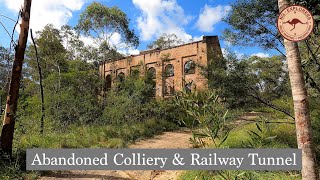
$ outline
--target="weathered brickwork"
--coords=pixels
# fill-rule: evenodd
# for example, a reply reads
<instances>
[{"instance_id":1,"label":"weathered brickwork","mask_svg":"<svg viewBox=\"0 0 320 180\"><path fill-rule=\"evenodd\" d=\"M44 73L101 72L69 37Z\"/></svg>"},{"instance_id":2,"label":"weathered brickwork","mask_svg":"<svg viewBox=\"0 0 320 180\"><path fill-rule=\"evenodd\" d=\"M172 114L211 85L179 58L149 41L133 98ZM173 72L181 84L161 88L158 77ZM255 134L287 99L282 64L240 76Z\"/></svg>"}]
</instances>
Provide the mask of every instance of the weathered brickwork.
<instances>
[{"instance_id":1,"label":"weathered brickwork","mask_svg":"<svg viewBox=\"0 0 320 180\"><path fill-rule=\"evenodd\" d=\"M174 92L181 91L184 87L191 90L207 88L207 83L208 79L204 77L201 69L196 65L207 66L208 62L218 60L222 55L219 41L217 36L204 36L202 40L166 49L160 50L155 49L151 50L143 51L138 55L129 56L122 59L114 60L107 60L101 63L99 67L100 77L104 77L107 89L112 86L117 76L126 76L136 69L142 74L147 71L155 72L154 76L156 96L164 97L174 94Z\"/></svg>"}]
</instances>

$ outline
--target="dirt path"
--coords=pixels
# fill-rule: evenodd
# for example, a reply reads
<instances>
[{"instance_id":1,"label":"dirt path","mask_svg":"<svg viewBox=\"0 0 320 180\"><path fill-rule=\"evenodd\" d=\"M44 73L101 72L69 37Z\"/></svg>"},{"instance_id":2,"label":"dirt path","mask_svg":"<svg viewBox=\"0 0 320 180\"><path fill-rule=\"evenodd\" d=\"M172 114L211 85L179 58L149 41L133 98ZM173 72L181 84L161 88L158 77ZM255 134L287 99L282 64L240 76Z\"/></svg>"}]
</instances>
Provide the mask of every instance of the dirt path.
<instances>
[{"instance_id":1,"label":"dirt path","mask_svg":"<svg viewBox=\"0 0 320 180\"><path fill-rule=\"evenodd\" d=\"M57 173L53 173L43 176L38 179L43 180L51 180L55 179L62 180L72 179L73 180L77 179L86 180L130 180L134 179L139 180L148 180L152 179L157 180L174 180L184 171L146 171L142 170L138 171L139 170L131 171L133 170L127 171L118 171L96 170L86 171L65 171ZM140 141L136 143L129 146L129 148L187 148L191 147L189 140L191 136L191 131L180 131L172 132L165 132L150 139Z\"/></svg>"}]
</instances>

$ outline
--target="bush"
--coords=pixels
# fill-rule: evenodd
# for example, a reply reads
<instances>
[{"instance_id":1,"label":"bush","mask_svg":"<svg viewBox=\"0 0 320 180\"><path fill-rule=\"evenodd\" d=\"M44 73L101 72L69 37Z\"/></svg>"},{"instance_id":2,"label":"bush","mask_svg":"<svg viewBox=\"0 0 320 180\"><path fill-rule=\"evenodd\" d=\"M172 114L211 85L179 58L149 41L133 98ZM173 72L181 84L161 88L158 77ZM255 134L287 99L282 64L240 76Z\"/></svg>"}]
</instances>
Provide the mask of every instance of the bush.
<instances>
[{"instance_id":1,"label":"bush","mask_svg":"<svg viewBox=\"0 0 320 180\"><path fill-rule=\"evenodd\" d=\"M0 160L1 158L0 165L0 170L1 168L0 175L0 179L6 180L17 179L37 179L35 178L39 175L38 174L37 172L29 172L27 173L25 172L26 168L26 151L24 150L19 149L14 151L11 158L10 158L6 155L4 153L0 152Z\"/></svg>"},{"instance_id":2,"label":"bush","mask_svg":"<svg viewBox=\"0 0 320 180\"><path fill-rule=\"evenodd\" d=\"M213 143L215 147L219 148L227 138L230 131L226 129L225 122L226 116L228 111L215 93L211 91L196 91L194 92L182 92L176 96L176 101L177 105L181 107L187 114L193 118L193 122L196 122L199 126L199 130L194 130L192 126L193 132L193 137L192 141L195 147L202 146L208 146L206 139L209 139L210 143Z\"/></svg>"},{"instance_id":3,"label":"bush","mask_svg":"<svg viewBox=\"0 0 320 180\"><path fill-rule=\"evenodd\" d=\"M317 158L318 163L320 163L320 130L319 132L320 126L320 112L319 108L320 104L318 98L310 98L310 113L312 126L313 132L312 130L313 136L313 138L315 146L316 160Z\"/></svg>"}]
</instances>

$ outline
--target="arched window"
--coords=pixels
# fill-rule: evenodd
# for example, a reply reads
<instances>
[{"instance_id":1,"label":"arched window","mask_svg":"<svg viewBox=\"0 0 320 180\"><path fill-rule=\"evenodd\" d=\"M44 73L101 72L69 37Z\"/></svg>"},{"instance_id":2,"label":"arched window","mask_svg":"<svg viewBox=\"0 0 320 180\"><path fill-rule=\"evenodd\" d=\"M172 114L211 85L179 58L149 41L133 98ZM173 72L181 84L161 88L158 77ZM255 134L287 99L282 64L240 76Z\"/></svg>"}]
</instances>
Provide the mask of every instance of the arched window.
<instances>
[{"instance_id":1,"label":"arched window","mask_svg":"<svg viewBox=\"0 0 320 180\"><path fill-rule=\"evenodd\" d=\"M194 74L195 72L195 63L191 60L190 60L186 62L184 66L184 70L185 74Z\"/></svg>"},{"instance_id":2,"label":"arched window","mask_svg":"<svg viewBox=\"0 0 320 180\"><path fill-rule=\"evenodd\" d=\"M168 64L165 68L165 76L168 77L174 76L174 66L172 64Z\"/></svg>"},{"instance_id":3,"label":"arched window","mask_svg":"<svg viewBox=\"0 0 320 180\"><path fill-rule=\"evenodd\" d=\"M118 78L119 82L123 82L125 79L125 74L122 72L120 72L117 76L117 80Z\"/></svg>"},{"instance_id":4,"label":"arched window","mask_svg":"<svg viewBox=\"0 0 320 180\"><path fill-rule=\"evenodd\" d=\"M152 67L147 70L149 71L147 71L149 76L153 79L157 78L156 77L156 69L153 67Z\"/></svg>"}]
</instances>

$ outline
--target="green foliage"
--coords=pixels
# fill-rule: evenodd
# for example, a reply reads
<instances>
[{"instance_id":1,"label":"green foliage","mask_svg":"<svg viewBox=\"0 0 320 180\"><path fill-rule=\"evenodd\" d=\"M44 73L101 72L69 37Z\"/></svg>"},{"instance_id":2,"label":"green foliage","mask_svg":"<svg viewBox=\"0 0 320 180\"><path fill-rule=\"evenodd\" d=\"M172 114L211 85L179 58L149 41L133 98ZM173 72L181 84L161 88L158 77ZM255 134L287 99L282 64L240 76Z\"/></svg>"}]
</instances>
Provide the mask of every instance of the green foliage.
<instances>
[{"instance_id":1,"label":"green foliage","mask_svg":"<svg viewBox=\"0 0 320 180\"><path fill-rule=\"evenodd\" d=\"M271 122L275 120L280 121L276 118L271 120L267 120L257 123L244 123L234 122L236 126L229 134L226 140L223 145L224 148L246 148L250 147L259 148L259 147L266 148L296 148L295 129L295 124L286 124L286 121L282 121L285 122L280 124L272 123L265 123L267 122ZM296 171L236 171L232 170L218 171L205 171L188 171L182 174L178 179L243 179L289 179L301 179L301 175Z\"/></svg>"},{"instance_id":2,"label":"green foliage","mask_svg":"<svg viewBox=\"0 0 320 180\"><path fill-rule=\"evenodd\" d=\"M234 45L247 46L259 46L267 50L274 49L284 56L285 56L283 39L277 29L275 23L279 13L277 0L237 0L230 6L232 7L228 15L224 20L224 21L231 26L224 31L224 37L226 40ZM312 95L318 95L320 92L319 68L320 70L319 58L315 55L319 53L319 28L320 18L319 14L320 10L319 2L316 0L305 1L307 0L290 0L290 4L299 4L308 8L311 12L315 20L314 31L310 37L299 43L300 53L303 61L302 63L306 82L311 87L308 92Z\"/></svg>"},{"instance_id":3,"label":"green foliage","mask_svg":"<svg viewBox=\"0 0 320 180\"><path fill-rule=\"evenodd\" d=\"M277 98L272 101L272 103L280 107L281 107L292 114L294 114L293 107L293 102L292 97L288 96L282 96L284 97ZM289 117L280 112L273 109L270 109L269 112L271 112L273 117L275 117L283 119L285 119Z\"/></svg>"},{"instance_id":4,"label":"green foliage","mask_svg":"<svg viewBox=\"0 0 320 180\"><path fill-rule=\"evenodd\" d=\"M319 164L320 162L320 134L319 130L320 126L320 116L319 105L320 107L319 99L317 98L310 98L310 108L311 112L310 113L312 126L312 130L313 138L315 146L316 158L318 162Z\"/></svg>"},{"instance_id":5,"label":"green foliage","mask_svg":"<svg viewBox=\"0 0 320 180\"><path fill-rule=\"evenodd\" d=\"M12 64L13 56L9 50L5 48L0 45L0 96L3 96L5 94L7 86L6 88L6 86L9 80L8 77L10 71L11 71L10 67Z\"/></svg>"},{"instance_id":6,"label":"green foliage","mask_svg":"<svg viewBox=\"0 0 320 180\"><path fill-rule=\"evenodd\" d=\"M260 95L264 98L271 100L287 95L290 95L291 92L290 89L288 73L285 67L285 59L281 56L273 56L269 58L263 58L255 56L248 59L248 65L251 71L250 73L252 74L255 85L256 83L256 88L260 93Z\"/></svg>"},{"instance_id":7,"label":"green foliage","mask_svg":"<svg viewBox=\"0 0 320 180\"><path fill-rule=\"evenodd\" d=\"M180 39L178 38L176 34L168 34L164 33L153 42L146 46L150 49L157 49L155 48L162 49L171 48L171 47L179 45L185 43Z\"/></svg>"},{"instance_id":8,"label":"green foliage","mask_svg":"<svg viewBox=\"0 0 320 180\"><path fill-rule=\"evenodd\" d=\"M231 9L228 15L224 20L224 21L231 26L224 31L224 38L228 41L234 45L249 46L255 46L257 45L265 49L274 49L278 51L282 54L286 54L283 51L283 40L278 32L275 24L277 17L279 13L277 0L237 0L231 5ZM311 11L314 16L316 22L315 25L315 33L320 30L316 27L318 27L320 20L319 16L320 8L318 0L305 1L307 0L291 0L291 4L298 4L302 5L306 7Z\"/></svg>"},{"instance_id":9,"label":"green foliage","mask_svg":"<svg viewBox=\"0 0 320 180\"><path fill-rule=\"evenodd\" d=\"M277 136L271 136L271 132L270 128L266 122L266 120L262 118L262 122L258 123L255 123L256 127L256 129L255 131L251 130L247 132L250 138L248 141L244 142L243 143L245 148L264 148L268 147Z\"/></svg>"},{"instance_id":10,"label":"green foliage","mask_svg":"<svg viewBox=\"0 0 320 180\"><path fill-rule=\"evenodd\" d=\"M304 70L305 79L306 83L312 88L308 88L308 94L313 97L319 98L320 94L320 62L319 64L320 59L317 55L319 52L319 44L320 40L319 31L318 29L318 35L315 34L311 35L309 39L299 43L299 49L301 56L302 62L302 66Z\"/></svg>"},{"instance_id":11,"label":"green foliage","mask_svg":"<svg viewBox=\"0 0 320 180\"><path fill-rule=\"evenodd\" d=\"M295 171L239 171L235 170L223 171L207 171L199 170L197 171L188 171L180 176L179 176L178 180L186 180L184 179L193 180L218 180L235 179L239 180L258 179L265 179L286 180L300 180L302 176Z\"/></svg>"},{"instance_id":12,"label":"green foliage","mask_svg":"<svg viewBox=\"0 0 320 180\"><path fill-rule=\"evenodd\" d=\"M194 121L198 123L200 129L196 131L193 129L193 137L192 142L197 146L207 146L207 145L204 139L209 138L211 142L213 142L215 147L220 147L227 138L229 133L229 129L226 129L225 122L226 116L228 111L226 110L224 106L214 92L208 91L196 91L191 93L183 92L176 95L176 101L177 105L181 107L186 113L192 117ZM219 140L219 142L216 141Z\"/></svg>"},{"instance_id":13,"label":"green foliage","mask_svg":"<svg viewBox=\"0 0 320 180\"><path fill-rule=\"evenodd\" d=\"M40 128L41 106L39 87L39 76L34 45L29 45L22 80L18 108L14 144L14 148L18 151L33 147L46 148L122 148L142 137L150 137L157 133L176 129L178 118L183 118L173 102L159 101L152 97L154 93L154 79L147 73L143 78L139 73L134 73L123 81L116 81L113 89L105 94L101 92L103 83L98 76L97 61L102 56L96 55L103 52L104 57L118 58L122 56L114 48L109 46L108 39L115 33L119 33L124 43L134 46L138 46L138 39L133 31L129 29L129 20L122 10L115 7L110 8L94 2L82 14L78 26L78 30L93 37L91 31L99 31L98 35L95 40L100 41L99 48L88 47L79 39L80 35L68 26L63 26L61 30L55 28L51 25L47 25L38 35L35 40L43 75L44 99L45 105L44 134L38 134ZM0 179L26 178L22 163L23 154L15 153L11 161L0 161ZM6 50L1 48L0 70L0 98L5 95L6 78L11 57L5 58L4 54ZM4 97L0 102L5 102Z\"/></svg>"},{"instance_id":14,"label":"green foliage","mask_svg":"<svg viewBox=\"0 0 320 180\"><path fill-rule=\"evenodd\" d=\"M282 44L282 40L279 35L277 29L275 25L276 19L279 11L278 8L277 0L239 0L231 5L231 9L228 15L224 20L227 24L229 24L231 28L224 30L224 36L226 40L230 42L234 45L251 46L255 46L257 45L266 49L277 49L280 51Z\"/></svg>"},{"instance_id":15,"label":"green foliage","mask_svg":"<svg viewBox=\"0 0 320 180\"><path fill-rule=\"evenodd\" d=\"M122 80L118 79L111 90L105 93L105 96L103 100L103 104L104 108L102 116L99 122L105 124L115 124L132 123L139 122L143 121L147 119L154 118L159 120L162 119L177 123L182 119L188 119L184 117L188 116L170 99L166 100L157 100L153 98L154 92L153 86L154 80L151 74L146 73L145 76L141 76L135 73L130 74L132 75L126 77Z\"/></svg>"},{"instance_id":16,"label":"green foliage","mask_svg":"<svg viewBox=\"0 0 320 180\"><path fill-rule=\"evenodd\" d=\"M221 63L216 63L216 61L210 61L207 68L204 68L205 74L209 78L208 84L210 89L215 89L221 98L227 103L226 105L231 108L236 107L250 106L249 103L253 100L248 96L249 92L248 87L252 86L250 74L248 70L248 61L238 61L237 57L233 53L228 53L225 58L219 59L217 62Z\"/></svg>"},{"instance_id":17,"label":"green foliage","mask_svg":"<svg viewBox=\"0 0 320 180\"><path fill-rule=\"evenodd\" d=\"M257 99L264 99L270 101L285 96L289 96L291 92L289 87L288 73L285 67L283 56L274 56L269 58L253 57L240 59L239 61L235 54L228 52L224 58L214 61L209 61L208 68L200 67L204 70L204 74L209 80L209 88L216 90L221 98L226 104L228 108L247 108L261 106L260 102L257 102Z\"/></svg>"},{"instance_id":18,"label":"green foliage","mask_svg":"<svg viewBox=\"0 0 320 180\"><path fill-rule=\"evenodd\" d=\"M33 133L30 129L21 134L21 128L18 128L19 134L19 140L17 140L17 148L21 149L32 148L91 148L95 147L106 148L122 148L135 141L140 138L146 137L150 137L163 131L173 130L178 127L173 123L165 120L148 119L143 122L138 122L132 123L128 122L120 125L109 125L101 126L101 124L97 124L85 125L79 126L75 124L72 124L68 126L62 131L54 129L47 133L42 135Z\"/></svg>"},{"instance_id":19,"label":"green foliage","mask_svg":"<svg viewBox=\"0 0 320 180\"><path fill-rule=\"evenodd\" d=\"M132 73L132 75L127 77L122 81L118 81L112 90L106 93L104 100L104 104L105 108L102 116L102 120L104 123L119 124L126 122L139 122L148 117L144 108L152 99L153 90L150 81L153 80L146 77L140 77L139 74Z\"/></svg>"},{"instance_id":20,"label":"green foliage","mask_svg":"<svg viewBox=\"0 0 320 180\"><path fill-rule=\"evenodd\" d=\"M80 40L80 34L75 31L72 27L68 25L65 25L61 27L60 34L61 37L64 41L64 46L67 51L67 59L70 60L85 60L83 61L93 60L90 56L89 50L86 46L85 48L84 42Z\"/></svg>"},{"instance_id":21,"label":"green foliage","mask_svg":"<svg viewBox=\"0 0 320 180\"><path fill-rule=\"evenodd\" d=\"M44 86L45 113L45 117L53 122L60 125L62 127L67 124L74 123L83 124L95 122L101 114L101 108L99 107L97 90L100 84L97 74L92 65L82 61L78 61L69 61L66 66L69 72L53 72L47 75L43 82ZM25 87L22 91L18 111L18 117L25 120L32 119L39 119L41 106L40 105L40 97L37 83L33 82L26 78L23 84Z\"/></svg>"},{"instance_id":22,"label":"green foliage","mask_svg":"<svg viewBox=\"0 0 320 180\"><path fill-rule=\"evenodd\" d=\"M318 0L289 0L293 3L291 4L297 4L301 5L305 7L309 10L310 10L313 15L313 17L315 21L315 32L319 31L320 15L320 5Z\"/></svg>"},{"instance_id":23,"label":"green foliage","mask_svg":"<svg viewBox=\"0 0 320 180\"><path fill-rule=\"evenodd\" d=\"M236 127L230 132L228 138L224 144L225 147L234 148L249 148L247 147L253 148L262 147L267 148L265 147L272 148L296 148L295 124L288 124L288 120L280 120L276 118L268 120L262 117L254 121L247 123L243 123L235 122ZM273 121L281 122L283 123L273 123ZM258 123L259 129L257 126Z\"/></svg>"},{"instance_id":24,"label":"green foliage","mask_svg":"<svg viewBox=\"0 0 320 180\"><path fill-rule=\"evenodd\" d=\"M62 131L56 129L52 129L44 134L42 135L33 132L39 128L23 128L22 122L18 121L18 126L15 141L16 149L13 153L13 157L10 159L0 154L1 161L0 162L0 179L36 179L40 172L25 171L25 149L28 148L123 148L137 140L146 137L150 137L163 131L169 131L177 128L176 124L165 120L148 119L143 122L137 122L133 124L124 123L120 126L116 125L110 125L102 126L99 124L85 125L79 126L74 124L68 126Z\"/></svg>"},{"instance_id":25,"label":"green foliage","mask_svg":"<svg viewBox=\"0 0 320 180\"><path fill-rule=\"evenodd\" d=\"M114 49L115 48L111 46L110 41L111 36L115 34L115 33L119 33L121 37L122 42L126 45L132 46L134 47L138 46L139 42L138 38L135 34L133 30L129 29L129 20L126 14L122 10L117 7L108 7L102 4L97 2L93 2L93 3L89 5L86 9L81 15L76 28L79 32L83 32L87 36L94 38L99 48L97 52L101 54L104 59L108 59L110 56L109 52L115 53Z\"/></svg>"},{"instance_id":26,"label":"green foliage","mask_svg":"<svg viewBox=\"0 0 320 180\"><path fill-rule=\"evenodd\" d=\"M55 28L51 24L47 24L43 30L39 32L39 37L35 40L40 60L40 64L42 71L42 75L44 79L48 77L50 73L55 73L59 72L60 73L68 71L68 65L66 60L67 54L66 50L62 44L62 38L59 30ZM28 74L33 78L37 80L39 79L38 70L36 60L36 56L35 52L34 45L30 45L27 50L27 56L26 60L29 68L26 69Z\"/></svg>"},{"instance_id":27,"label":"green foliage","mask_svg":"<svg viewBox=\"0 0 320 180\"><path fill-rule=\"evenodd\" d=\"M68 123L72 122L87 123L94 122L99 116L101 114L97 99L97 90L99 83L99 79L95 70L89 69L87 64L83 64L84 66L77 67L73 67L75 69L70 69L69 72L60 74L55 73L50 75L44 82L45 86L45 92L47 92L47 99L46 103L48 107L48 117L62 123ZM82 63L76 61L71 63L71 67L73 64L78 66Z\"/></svg>"},{"instance_id":28,"label":"green foliage","mask_svg":"<svg viewBox=\"0 0 320 180\"><path fill-rule=\"evenodd\" d=\"M0 170L1 168L0 175L0 179L4 180L19 179L36 179L39 174L39 173L33 171L29 171L28 173L25 172L26 168L26 151L24 150L14 150L12 154L12 157L10 158L6 155L1 152L0 153L0 160L1 158L0 165Z\"/></svg>"}]
</instances>

